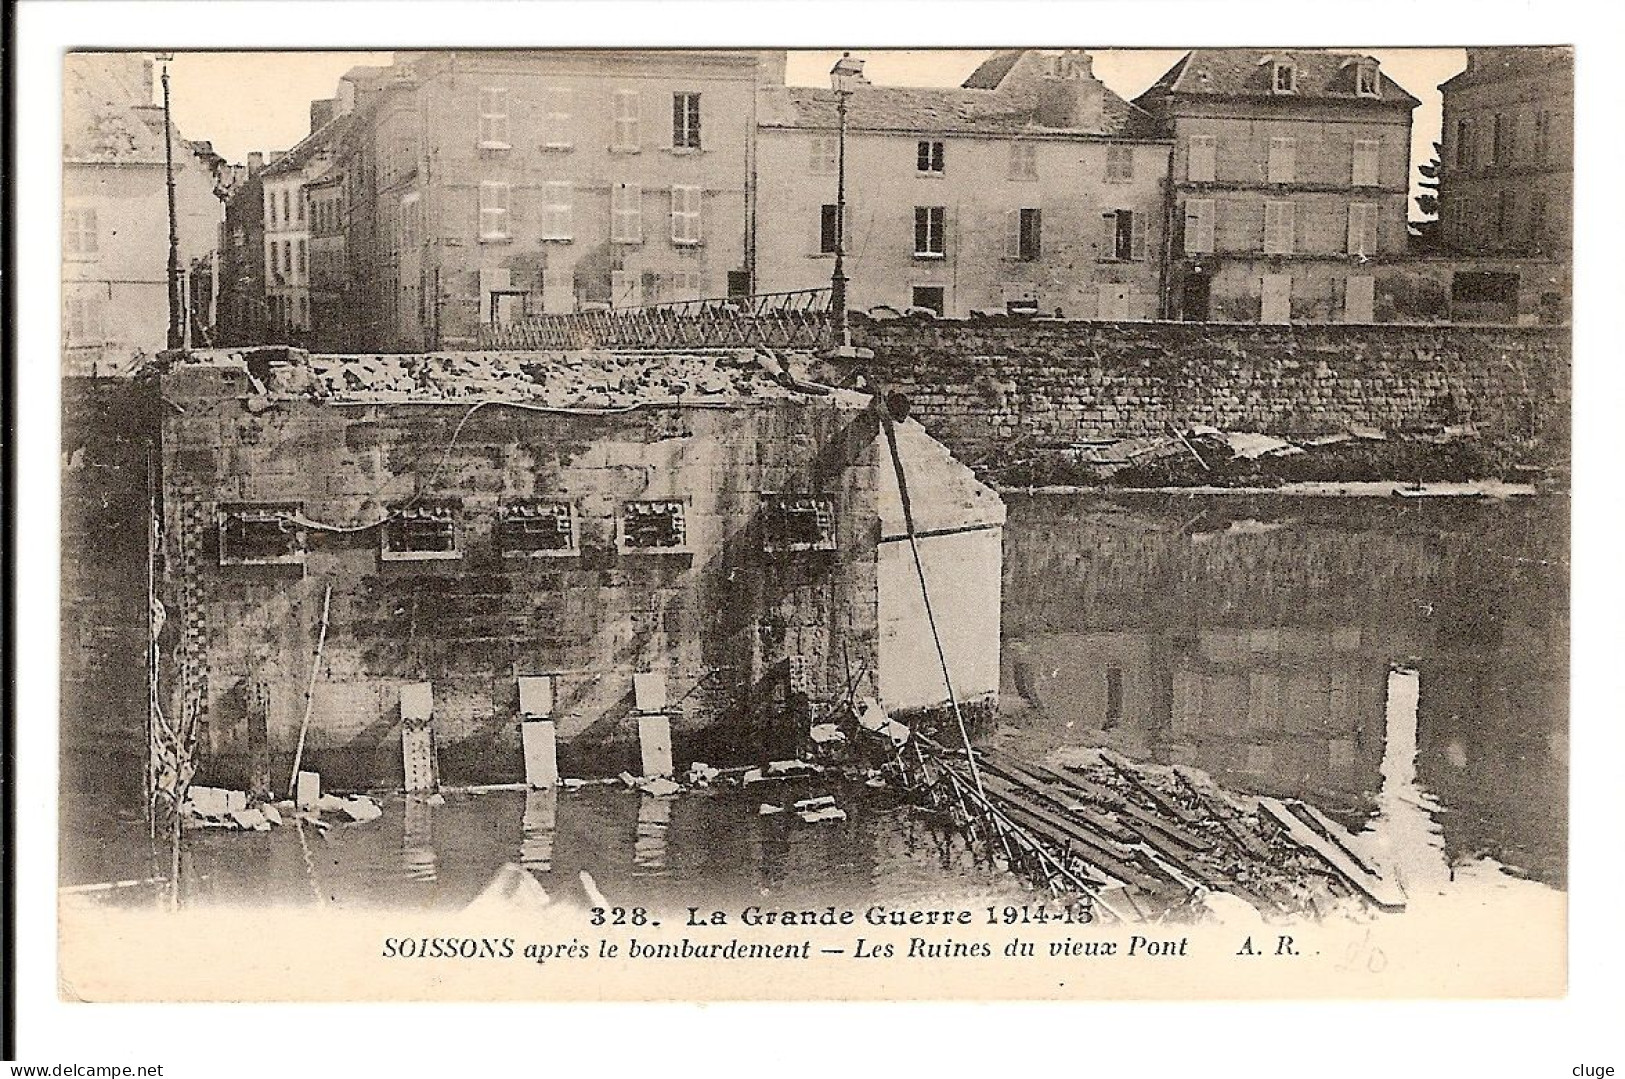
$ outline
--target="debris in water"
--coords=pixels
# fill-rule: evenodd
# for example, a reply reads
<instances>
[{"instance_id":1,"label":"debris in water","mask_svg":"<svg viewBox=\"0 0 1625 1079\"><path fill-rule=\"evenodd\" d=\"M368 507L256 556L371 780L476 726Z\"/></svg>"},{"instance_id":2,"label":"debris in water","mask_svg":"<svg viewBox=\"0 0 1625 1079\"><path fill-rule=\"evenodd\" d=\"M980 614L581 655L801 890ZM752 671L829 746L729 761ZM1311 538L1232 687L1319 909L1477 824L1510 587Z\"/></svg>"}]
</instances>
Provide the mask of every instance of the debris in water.
<instances>
[{"instance_id":1,"label":"debris in water","mask_svg":"<svg viewBox=\"0 0 1625 1079\"><path fill-rule=\"evenodd\" d=\"M213 787L191 786L188 791L183 810L194 815L204 817L225 817L234 812L245 810L247 806L247 796L245 792Z\"/></svg>"},{"instance_id":2,"label":"debris in water","mask_svg":"<svg viewBox=\"0 0 1625 1079\"><path fill-rule=\"evenodd\" d=\"M675 795L681 791L681 786L669 778L657 777L642 782L639 787L644 793L657 797L669 797Z\"/></svg>"},{"instance_id":3,"label":"debris in water","mask_svg":"<svg viewBox=\"0 0 1625 1079\"><path fill-rule=\"evenodd\" d=\"M758 816L764 816L776 814L785 812L784 807L772 805L767 803L762 803L759 807Z\"/></svg>"},{"instance_id":4,"label":"debris in water","mask_svg":"<svg viewBox=\"0 0 1625 1079\"><path fill-rule=\"evenodd\" d=\"M844 742L847 738L837 724L831 723L821 723L813 726L809 731L812 742L819 745Z\"/></svg>"}]
</instances>

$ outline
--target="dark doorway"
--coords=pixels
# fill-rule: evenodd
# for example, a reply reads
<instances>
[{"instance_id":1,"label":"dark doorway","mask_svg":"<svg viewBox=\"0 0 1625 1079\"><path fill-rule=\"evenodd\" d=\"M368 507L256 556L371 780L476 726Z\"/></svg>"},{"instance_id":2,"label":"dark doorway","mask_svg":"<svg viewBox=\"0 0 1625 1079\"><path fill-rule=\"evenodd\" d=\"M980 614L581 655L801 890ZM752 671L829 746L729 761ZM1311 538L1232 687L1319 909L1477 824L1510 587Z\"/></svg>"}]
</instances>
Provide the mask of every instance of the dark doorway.
<instances>
[{"instance_id":1,"label":"dark doorway","mask_svg":"<svg viewBox=\"0 0 1625 1079\"><path fill-rule=\"evenodd\" d=\"M1208 274L1193 272L1185 276L1182 293L1181 308L1181 319L1187 321L1207 321L1209 317L1209 308L1211 279Z\"/></svg>"},{"instance_id":2,"label":"dark doorway","mask_svg":"<svg viewBox=\"0 0 1625 1079\"><path fill-rule=\"evenodd\" d=\"M1460 271L1453 275L1451 293L1451 316L1453 320L1510 323L1517 319L1519 289L1519 274L1511 272Z\"/></svg>"},{"instance_id":3,"label":"dark doorway","mask_svg":"<svg viewBox=\"0 0 1625 1079\"><path fill-rule=\"evenodd\" d=\"M912 307L928 309L934 312L939 318L944 315L945 298L944 288L939 286L915 286L912 291Z\"/></svg>"}]
</instances>

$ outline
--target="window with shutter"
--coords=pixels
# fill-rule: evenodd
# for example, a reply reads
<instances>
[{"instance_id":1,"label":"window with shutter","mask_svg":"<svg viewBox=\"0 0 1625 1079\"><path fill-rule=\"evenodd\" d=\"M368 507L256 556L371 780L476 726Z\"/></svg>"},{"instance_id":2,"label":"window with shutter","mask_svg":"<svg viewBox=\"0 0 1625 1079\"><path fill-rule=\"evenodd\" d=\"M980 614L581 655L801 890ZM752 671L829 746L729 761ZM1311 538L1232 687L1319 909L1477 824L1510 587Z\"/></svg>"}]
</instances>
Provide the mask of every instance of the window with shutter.
<instances>
[{"instance_id":1,"label":"window with shutter","mask_svg":"<svg viewBox=\"0 0 1625 1079\"><path fill-rule=\"evenodd\" d=\"M674 93L673 98L673 122L672 145L674 149L690 149L697 150L701 148L701 128L700 93Z\"/></svg>"},{"instance_id":2,"label":"window with shutter","mask_svg":"<svg viewBox=\"0 0 1625 1079\"><path fill-rule=\"evenodd\" d=\"M1037 208L1023 208L1006 212L1007 225L1005 251L1006 257L1021 261L1037 261L1042 257L1041 210Z\"/></svg>"},{"instance_id":3,"label":"window with shutter","mask_svg":"<svg viewBox=\"0 0 1625 1079\"><path fill-rule=\"evenodd\" d=\"M1295 139L1287 137L1272 137L1269 142L1268 163L1268 182L1274 184L1291 183L1295 181Z\"/></svg>"},{"instance_id":4,"label":"window with shutter","mask_svg":"<svg viewBox=\"0 0 1625 1079\"><path fill-rule=\"evenodd\" d=\"M934 206L935 207L915 207L915 257L940 258L945 256L945 235L946 207Z\"/></svg>"},{"instance_id":5,"label":"window with shutter","mask_svg":"<svg viewBox=\"0 0 1625 1079\"><path fill-rule=\"evenodd\" d=\"M1377 230L1378 208L1377 204L1367 203L1350 203L1348 211L1348 227L1347 250L1350 255L1369 256L1377 254Z\"/></svg>"},{"instance_id":6,"label":"window with shutter","mask_svg":"<svg viewBox=\"0 0 1625 1079\"><path fill-rule=\"evenodd\" d=\"M612 188L611 209L612 213L611 238L614 243L641 243L643 239L641 216L642 189L639 185L621 183Z\"/></svg>"},{"instance_id":7,"label":"window with shutter","mask_svg":"<svg viewBox=\"0 0 1625 1079\"><path fill-rule=\"evenodd\" d=\"M497 181L482 181L480 185L479 206L479 232L481 240L509 239L509 183Z\"/></svg>"},{"instance_id":8,"label":"window with shutter","mask_svg":"<svg viewBox=\"0 0 1625 1079\"><path fill-rule=\"evenodd\" d=\"M1193 182L1214 182L1216 175L1216 138L1210 135L1196 135L1191 137L1188 143L1188 179Z\"/></svg>"},{"instance_id":9,"label":"window with shutter","mask_svg":"<svg viewBox=\"0 0 1625 1079\"><path fill-rule=\"evenodd\" d=\"M1107 149L1105 180L1115 182L1132 181L1134 173L1134 149L1132 145L1108 144Z\"/></svg>"},{"instance_id":10,"label":"window with shutter","mask_svg":"<svg viewBox=\"0 0 1625 1079\"><path fill-rule=\"evenodd\" d=\"M620 151L637 151L640 147L640 129L641 107L639 91L622 89L614 92L614 116L613 149Z\"/></svg>"},{"instance_id":11,"label":"window with shutter","mask_svg":"<svg viewBox=\"0 0 1625 1079\"><path fill-rule=\"evenodd\" d=\"M1034 180L1038 179L1037 158L1037 144L1029 141L1015 141L1010 144L1010 156L1008 178L1015 180Z\"/></svg>"},{"instance_id":12,"label":"window with shutter","mask_svg":"<svg viewBox=\"0 0 1625 1079\"><path fill-rule=\"evenodd\" d=\"M571 133L571 119L573 92L570 88L554 87L547 89L545 94L544 147L551 150L571 149L573 143Z\"/></svg>"},{"instance_id":13,"label":"window with shutter","mask_svg":"<svg viewBox=\"0 0 1625 1079\"><path fill-rule=\"evenodd\" d=\"M64 212L65 249L69 255L82 257L96 255L99 251L99 234L96 208L92 207L67 208Z\"/></svg>"},{"instance_id":14,"label":"window with shutter","mask_svg":"<svg viewBox=\"0 0 1625 1079\"><path fill-rule=\"evenodd\" d=\"M920 140L917 144L917 174L941 175L945 168L945 150L943 141L931 140Z\"/></svg>"},{"instance_id":15,"label":"window with shutter","mask_svg":"<svg viewBox=\"0 0 1625 1079\"><path fill-rule=\"evenodd\" d=\"M838 136L813 136L810 141L809 172L814 175L833 175L837 172L839 145Z\"/></svg>"},{"instance_id":16,"label":"window with shutter","mask_svg":"<svg viewBox=\"0 0 1625 1079\"><path fill-rule=\"evenodd\" d=\"M1261 289L1261 322L1278 324L1290 322L1290 303L1291 279L1288 275L1271 274L1262 276Z\"/></svg>"},{"instance_id":17,"label":"window with shutter","mask_svg":"<svg viewBox=\"0 0 1625 1079\"><path fill-rule=\"evenodd\" d=\"M1185 202L1184 248L1187 254L1212 253L1215 249L1215 228L1216 206L1213 200L1192 200Z\"/></svg>"},{"instance_id":18,"label":"window with shutter","mask_svg":"<svg viewBox=\"0 0 1625 1079\"><path fill-rule=\"evenodd\" d=\"M573 239L573 183L569 181L549 181L544 184L542 223L541 235L543 239L565 241Z\"/></svg>"},{"instance_id":19,"label":"window with shutter","mask_svg":"<svg viewBox=\"0 0 1625 1079\"><path fill-rule=\"evenodd\" d=\"M1107 260L1126 261L1143 256L1143 245L1144 241L1142 223L1138 220L1140 216L1129 210L1119 209L1105 212L1102 219L1103 225L1100 258Z\"/></svg>"},{"instance_id":20,"label":"window with shutter","mask_svg":"<svg viewBox=\"0 0 1625 1079\"><path fill-rule=\"evenodd\" d=\"M702 189L698 187L674 185L672 189L671 224L671 239L674 244L685 246L698 245L701 241L701 217Z\"/></svg>"},{"instance_id":21,"label":"window with shutter","mask_svg":"<svg viewBox=\"0 0 1625 1079\"><path fill-rule=\"evenodd\" d=\"M1352 171L1352 185L1357 186L1377 186L1379 182L1378 166L1380 146L1380 140L1360 139L1353 142Z\"/></svg>"},{"instance_id":22,"label":"window with shutter","mask_svg":"<svg viewBox=\"0 0 1625 1079\"><path fill-rule=\"evenodd\" d=\"M1374 321L1374 278L1366 275L1351 276L1346 279L1344 321L1351 323L1369 323Z\"/></svg>"},{"instance_id":23,"label":"window with shutter","mask_svg":"<svg viewBox=\"0 0 1625 1079\"><path fill-rule=\"evenodd\" d=\"M1380 82L1377 65L1369 62L1363 62L1358 66L1357 77L1357 95L1367 97L1375 97L1380 96Z\"/></svg>"},{"instance_id":24,"label":"window with shutter","mask_svg":"<svg viewBox=\"0 0 1625 1079\"><path fill-rule=\"evenodd\" d=\"M1295 219L1294 204L1287 202L1272 202L1265 203L1264 246L1264 253L1280 255L1292 253L1294 248L1294 231Z\"/></svg>"}]
</instances>

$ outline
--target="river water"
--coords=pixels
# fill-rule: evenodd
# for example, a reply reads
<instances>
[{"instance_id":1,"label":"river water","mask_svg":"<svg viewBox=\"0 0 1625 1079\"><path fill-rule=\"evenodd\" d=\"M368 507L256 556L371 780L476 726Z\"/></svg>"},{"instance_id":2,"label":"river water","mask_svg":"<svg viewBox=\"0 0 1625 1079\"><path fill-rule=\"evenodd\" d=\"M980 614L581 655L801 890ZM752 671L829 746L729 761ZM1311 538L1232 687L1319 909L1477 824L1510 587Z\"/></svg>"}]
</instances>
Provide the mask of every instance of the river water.
<instances>
[{"instance_id":1,"label":"river water","mask_svg":"<svg viewBox=\"0 0 1625 1079\"><path fill-rule=\"evenodd\" d=\"M1566 886L1567 782L1567 500L1553 497L1480 503L1256 496L1011 496L1005 548L1001 725L985 737L1034 757L1105 744L1134 759L1199 767L1233 790L1304 798L1392 847L1412 878L1485 865L1559 890ZM809 904L1015 896L1020 893L889 791L808 779L657 799L606 786L564 793L450 794L442 806L398 795L384 799L381 820L326 832L285 827L266 834L196 833L187 838L183 887L188 903L336 903L344 906L456 909L475 897L508 862L524 865L549 892L581 899L583 870L613 902L632 895L654 906L743 900ZM138 765L72 756L64 760L64 789L97 795L65 800L62 882L71 885L160 875L139 819ZM850 816L843 823L803 824L791 813L760 815L759 805L834 792ZM94 893L118 903L150 902L150 888Z\"/></svg>"}]
</instances>

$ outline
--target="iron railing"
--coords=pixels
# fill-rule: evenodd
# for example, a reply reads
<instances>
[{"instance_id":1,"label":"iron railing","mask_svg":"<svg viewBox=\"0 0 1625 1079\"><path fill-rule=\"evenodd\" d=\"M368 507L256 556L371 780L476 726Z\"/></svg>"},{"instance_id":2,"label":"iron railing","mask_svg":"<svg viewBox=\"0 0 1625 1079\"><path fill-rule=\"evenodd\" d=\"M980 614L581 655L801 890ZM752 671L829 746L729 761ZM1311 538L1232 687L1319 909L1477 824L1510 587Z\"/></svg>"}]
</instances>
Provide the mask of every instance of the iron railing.
<instances>
[{"instance_id":1,"label":"iron railing","mask_svg":"<svg viewBox=\"0 0 1625 1079\"><path fill-rule=\"evenodd\" d=\"M518 350L612 348L706 348L749 347L821 349L832 344L837 333L830 310L830 289L815 289L719 299L702 299L635 307L536 316L481 325L478 345L483 349Z\"/></svg>"}]
</instances>

